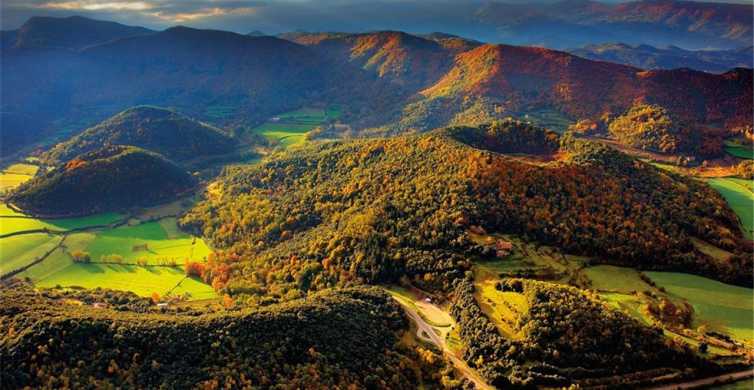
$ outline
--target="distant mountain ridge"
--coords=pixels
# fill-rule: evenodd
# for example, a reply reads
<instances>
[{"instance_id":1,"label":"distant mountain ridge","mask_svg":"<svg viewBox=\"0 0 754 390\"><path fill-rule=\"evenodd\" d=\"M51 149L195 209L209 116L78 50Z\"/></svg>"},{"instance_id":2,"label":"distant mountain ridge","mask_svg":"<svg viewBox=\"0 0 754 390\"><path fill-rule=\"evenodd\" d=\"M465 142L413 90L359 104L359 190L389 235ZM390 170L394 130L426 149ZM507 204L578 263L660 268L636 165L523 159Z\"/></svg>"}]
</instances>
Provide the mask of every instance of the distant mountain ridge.
<instances>
[{"instance_id":1,"label":"distant mountain ridge","mask_svg":"<svg viewBox=\"0 0 754 390\"><path fill-rule=\"evenodd\" d=\"M636 67L585 59L568 53L544 48L486 44L445 34L433 34L423 37L393 30L359 34L337 33L298 33L275 37L253 37L218 30L201 30L178 26L156 33L126 37L79 50L30 49L4 56L2 102L3 144L19 146L55 131L52 123L95 123L129 107L145 104L172 107L192 117L227 128L255 125L274 115L315 102L342 106L344 120L356 135L383 135L427 130L447 125L478 124L510 116L523 117L544 112L562 123L620 115L639 103L660 105L692 127L708 126L721 127L724 134L732 135L751 124L752 98L752 70L736 69L717 75L686 69L644 71ZM29 128L21 118L33 118L41 124Z\"/></svg>"},{"instance_id":2,"label":"distant mountain ridge","mask_svg":"<svg viewBox=\"0 0 754 390\"><path fill-rule=\"evenodd\" d=\"M33 17L17 30L11 32L3 31L9 35L9 47L14 49L51 48L80 49L92 45L126 37L152 33L155 31L140 27L128 26L114 22L95 20L79 16L73 16L65 18L45 17Z\"/></svg>"},{"instance_id":3,"label":"distant mountain ridge","mask_svg":"<svg viewBox=\"0 0 754 390\"><path fill-rule=\"evenodd\" d=\"M666 48L658 48L647 45L641 45L633 46L621 43L613 44L589 45L582 48L567 50L571 53L584 58L625 64L645 69L665 69L690 68L715 73L722 73L737 67L743 67L750 68L754 67L754 47L750 46L737 49L721 50L686 50L673 46Z\"/></svg>"}]
</instances>

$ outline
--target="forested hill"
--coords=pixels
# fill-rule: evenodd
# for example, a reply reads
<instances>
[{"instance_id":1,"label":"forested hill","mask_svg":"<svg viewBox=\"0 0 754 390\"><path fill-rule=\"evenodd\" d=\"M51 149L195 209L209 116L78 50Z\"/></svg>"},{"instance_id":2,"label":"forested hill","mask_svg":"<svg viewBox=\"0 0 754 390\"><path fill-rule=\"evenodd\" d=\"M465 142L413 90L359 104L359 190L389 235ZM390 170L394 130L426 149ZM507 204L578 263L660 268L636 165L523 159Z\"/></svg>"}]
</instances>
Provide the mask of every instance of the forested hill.
<instances>
[{"instance_id":1,"label":"forested hill","mask_svg":"<svg viewBox=\"0 0 754 390\"><path fill-rule=\"evenodd\" d=\"M315 146L277 157L257 166L229 169L220 180L217 195L199 204L182 219L182 225L209 238L221 252L217 253L215 269L224 270L219 285L232 294L258 295L269 289L296 292L358 282L376 283L397 281L400 277L430 274L423 281L434 288L445 288L470 266L469 259L481 249L470 241L468 233L473 226L481 226L489 232L507 232L559 247L570 253L594 256L596 261L628 265L645 269L679 270L701 274L726 282L750 285L751 249L743 240L735 215L716 192L700 182L666 173L599 144L564 138L559 155L552 155L553 134L513 120L479 128L460 128L381 140L364 140ZM694 248L693 236L740 254L727 262L718 262ZM203 275L210 281L216 277L211 268ZM516 154L511 157L494 151Z\"/></svg>"},{"instance_id":2,"label":"forested hill","mask_svg":"<svg viewBox=\"0 0 754 390\"><path fill-rule=\"evenodd\" d=\"M131 146L112 145L80 155L21 185L9 196L8 202L29 213L47 216L67 216L86 215L109 211L116 211L138 206L149 206L172 200L196 186L196 180L184 170L160 155Z\"/></svg>"},{"instance_id":3,"label":"forested hill","mask_svg":"<svg viewBox=\"0 0 754 390\"><path fill-rule=\"evenodd\" d=\"M398 305L386 294L374 288L358 288L324 292L302 300L265 308L207 312L136 313L128 311L96 308L81 302L82 297L48 291L38 292L27 285L4 287L0 293L0 323L7 332L0 341L3 388L163 388L229 388L233 387L340 388L372 388L411 389L418 382L411 358L396 349L397 332L408 326ZM125 301L123 297L114 296L114 301Z\"/></svg>"},{"instance_id":4,"label":"forested hill","mask_svg":"<svg viewBox=\"0 0 754 390\"><path fill-rule=\"evenodd\" d=\"M227 154L233 152L237 141L221 130L201 122L196 121L171 110L148 106L139 106L124 111L106 120L65 142L58 144L43 156L44 160L54 163L65 162L78 155L92 151L108 145L131 145L158 153L174 161L182 161L215 155Z\"/></svg>"}]
</instances>

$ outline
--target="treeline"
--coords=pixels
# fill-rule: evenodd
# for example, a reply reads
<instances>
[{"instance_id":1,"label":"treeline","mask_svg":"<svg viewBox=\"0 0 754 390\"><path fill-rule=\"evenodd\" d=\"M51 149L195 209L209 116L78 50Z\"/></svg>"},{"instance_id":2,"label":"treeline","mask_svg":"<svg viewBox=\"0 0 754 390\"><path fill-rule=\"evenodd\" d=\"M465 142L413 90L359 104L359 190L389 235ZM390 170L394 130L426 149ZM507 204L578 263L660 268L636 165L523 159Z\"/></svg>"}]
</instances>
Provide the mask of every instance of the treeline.
<instances>
[{"instance_id":1,"label":"treeline","mask_svg":"<svg viewBox=\"0 0 754 390\"><path fill-rule=\"evenodd\" d=\"M388 295L374 288L360 288L323 292L303 300L256 310L239 310L188 316L140 313L66 303L64 299L37 292L25 284L0 290L0 322L4 330L0 343L2 388L203 388L208 389L249 387L262 388L341 388L411 389L417 381L414 357L399 351L396 333L408 325L400 308Z\"/></svg>"},{"instance_id":2,"label":"treeline","mask_svg":"<svg viewBox=\"0 0 754 390\"><path fill-rule=\"evenodd\" d=\"M473 280L469 277L459 281L454 291L451 313L460 326L460 335L465 344L464 359L496 387L557 387L575 384L583 386L635 386L653 377L673 373L678 374L685 370L714 370L713 366L698 358L690 351L667 340L659 329L644 326L621 312L610 309L594 298L575 288L543 282L521 279L508 279L495 286L500 290L523 294L528 308L516 321L517 329L523 334L521 339L510 339L501 336L496 327L485 315L475 299Z\"/></svg>"}]
</instances>

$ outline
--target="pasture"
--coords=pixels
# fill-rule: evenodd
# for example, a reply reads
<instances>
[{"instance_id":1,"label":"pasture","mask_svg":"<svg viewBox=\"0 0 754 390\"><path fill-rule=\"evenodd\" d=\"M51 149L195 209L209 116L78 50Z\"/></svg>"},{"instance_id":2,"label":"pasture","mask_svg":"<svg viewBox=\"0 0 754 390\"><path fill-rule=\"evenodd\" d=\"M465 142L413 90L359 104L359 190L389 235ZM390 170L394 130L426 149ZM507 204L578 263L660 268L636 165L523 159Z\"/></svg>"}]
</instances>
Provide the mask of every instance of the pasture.
<instances>
[{"instance_id":1,"label":"pasture","mask_svg":"<svg viewBox=\"0 0 754 390\"><path fill-rule=\"evenodd\" d=\"M664 287L671 296L686 300L694 309L694 326L706 325L709 329L725 333L736 339L750 343L754 342L754 289L730 285L715 281L711 279L689 274L665 272L648 272L646 273L659 287Z\"/></svg>"},{"instance_id":2,"label":"pasture","mask_svg":"<svg viewBox=\"0 0 754 390\"><path fill-rule=\"evenodd\" d=\"M130 219L130 223L114 228L109 227L89 229L85 231L69 232L72 228L105 225L125 218L114 214L103 214L82 218L50 221L16 217L0 218L0 222L11 220L17 223L25 222L25 227L48 228L58 230L58 234L37 233L21 234L0 239L0 261L3 271L16 269L29 264L55 247L63 240L62 245L43 260L25 270L18 276L30 278L39 287L74 286L89 288L98 287L130 291L143 296L148 296L155 292L163 296L168 293L176 295L190 294L192 299L202 299L217 298L214 289L201 281L186 277L183 267L185 260L204 261L211 251L204 241L179 231L174 216L143 223L137 219ZM72 255L77 252L89 254L90 262L75 262Z\"/></svg>"},{"instance_id":3,"label":"pasture","mask_svg":"<svg viewBox=\"0 0 754 390\"><path fill-rule=\"evenodd\" d=\"M186 259L201 261L207 257L211 251L204 241L181 232L177 228L175 218L165 218L158 222L149 222L131 226L124 226L99 232L80 249L89 253L93 261L100 261L108 256L117 255L121 257L124 263L136 263L138 259L145 260L147 264L156 265L171 263L182 265Z\"/></svg>"},{"instance_id":4,"label":"pasture","mask_svg":"<svg viewBox=\"0 0 754 390\"><path fill-rule=\"evenodd\" d=\"M750 239L754 239L754 181L736 178L715 178L708 181L709 185L719 192L725 199L731 208L739 217L744 235Z\"/></svg>"},{"instance_id":5,"label":"pasture","mask_svg":"<svg viewBox=\"0 0 754 390\"><path fill-rule=\"evenodd\" d=\"M584 275L588 278L591 283L590 288L603 292L613 292L625 294L631 294L636 291L649 290L653 288L639 278L639 272L633 269L629 268L607 265L598 265L596 266L588 267L583 270Z\"/></svg>"},{"instance_id":6,"label":"pasture","mask_svg":"<svg viewBox=\"0 0 754 390\"><path fill-rule=\"evenodd\" d=\"M326 109L310 108L304 108L297 110L284 113L271 118L263 124L251 130L271 140L279 142L281 146L286 148L303 144L305 142L307 133L327 121L337 119L340 115L340 110L336 107L330 107Z\"/></svg>"},{"instance_id":7,"label":"pasture","mask_svg":"<svg viewBox=\"0 0 754 390\"><path fill-rule=\"evenodd\" d=\"M55 219L40 219L24 215L14 211L3 204L3 209L0 209L0 236L4 236L13 233L35 230L45 229L52 232L63 232L76 229L88 228L98 226L106 226L120 221L123 217L121 214L113 213L106 213L83 217Z\"/></svg>"},{"instance_id":8,"label":"pasture","mask_svg":"<svg viewBox=\"0 0 754 390\"><path fill-rule=\"evenodd\" d=\"M38 166L24 163L18 163L10 166L1 172L0 173L0 193L6 192L15 188L21 184L29 180L35 176L39 168Z\"/></svg>"},{"instance_id":9,"label":"pasture","mask_svg":"<svg viewBox=\"0 0 754 390\"><path fill-rule=\"evenodd\" d=\"M724 143L724 150L729 154L736 157L744 159L754 159L754 147L751 145L747 145L743 143L739 140L726 140Z\"/></svg>"},{"instance_id":10,"label":"pasture","mask_svg":"<svg viewBox=\"0 0 754 390\"><path fill-rule=\"evenodd\" d=\"M526 298L523 294L514 292L506 292L498 291L495 287L497 280L493 279L482 279L475 282L475 298L484 313L496 326L503 336L514 340L521 339L523 335L516 325L519 317L528 312L528 306Z\"/></svg>"},{"instance_id":11,"label":"pasture","mask_svg":"<svg viewBox=\"0 0 754 390\"><path fill-rule=\"evenodd\" d=\"M129 291L141 296L149 296L155 292L163 296L178 286L182 285L180 292L189 292L194 299L194 294L201 298L214 297L214 292L209 285L191 280L191 282L182 283L187 278L182 268L178 267L143 267L130 265L87 263L72 263L67 266L48 276L36 282L37 287L51 287L60 286L69 287L76 286L90 289L98 287L120 290Z\"/></svg>"},{"instance_id":12,"label":"pasture","mask_svg":"<svg viewBox=\"0 0 754 390\"><path fill-rule=\"evenodd\" d=\"M0 239L0 275L4 275L7 273L28 265L40 258L57 246L62 241L62 237L43 233L36 233L34 234L22 235L3 238Z\"/></svg>"}]
</instances>

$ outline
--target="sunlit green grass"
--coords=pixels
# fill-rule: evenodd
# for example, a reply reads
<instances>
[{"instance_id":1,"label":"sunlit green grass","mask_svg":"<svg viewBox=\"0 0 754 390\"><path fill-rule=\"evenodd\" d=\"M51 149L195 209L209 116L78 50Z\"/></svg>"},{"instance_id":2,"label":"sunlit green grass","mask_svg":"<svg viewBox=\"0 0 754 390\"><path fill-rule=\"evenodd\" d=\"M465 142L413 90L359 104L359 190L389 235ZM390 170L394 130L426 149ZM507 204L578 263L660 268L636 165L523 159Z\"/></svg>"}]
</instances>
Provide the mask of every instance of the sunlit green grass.
<instances>
[{"instance_id":1,"label":"sunlit green grass","mask_svg":"<svg viewBox=\"0 0 754 390\"><path fill-rule=\"evenodd\" d=\"M708 181L709 185L718 191L726 200L734 212L739 216L744 234L750 239L754 239L754 192L751 191L754 186L754 181L735 178L715 178Z\"/></svg>"},{"instance_id":2,"label":"sunlit green grass","mask_svg":"<svg viewBox=\"0 0 754 390\"><path fill-rule=\"evenodd\" d=\"M640 279L638 271L629 268L607 265L596 266L585 268L583 272L591 282L591 287L596 290L608 292L631 293L635 291L641 291L652 288Z\"/></svg>"},{"instance_id":3,"label":"sunlit green grass","mask_svg":"<svg viewBox=\"0 0 754 390\"><path fill-rule=\"evenodd\" d=\"M55 219L40 219L23 216L20 214L16 213L11 217L0 218L0 235L31 230L46 229L53 231L65 231L90 227L109 225L118 221L124 217L116 213L104 213L91 216L75 218ZM14 213L6 207L4 213Z\"/></svg>"},{"instance_id":4,"label":"sunlit green grass","mask_svg":"<svg viewBox=\"0 0 754 390\"><path fill-rule=\"evenodd\" d=\"M182 285L180 292L189 292L193 296L206 298L214 296L214 292L209 285L192 280L184 284L185 272L181 267L144 267L128 265L72 263L66 267L51 275L36 282L39 287L53 287L58 285L66 287L77 286L90 289L99 287L133 292L142 296L149 296L154 292L164 295L180 284Z\"/></svg>"},{"instance_id":5,"label":"sunlit green grass","mask_svg":"<svg viewBox=\"0 0 754 390\"><path fill-rule=\"evenodd\" d=\"M87 245L85 250L90 254L91 258L95 261L114 254L122 257L126 263L134 263L139 259L144 259L150 264L158 264L162 261L172 261L181 266L187 258L196 261L202 261L209 255L210 249L202 239L193 237L179 231L175 225L175 218L169 218L159 222L149 222L134 226L124 226L98 233L94 239ZM166 231L163 225L172 224L171 232Z\"/></svg>"},{"instance_id":6,"label":"sunlit green grass","mask_svg":"<svg viewBox=\"0 0 754 390\"><path fill-rule=\"evenodd\" d=\"M305 108L277 115L278 121L269 121L251 130L271 140L278 141L284 147L289 147L303 144L306 140L306 134L329 119L337 118L340 114L340 108L332 107L327 109Z\"/></svg>"},{"instance_id":7,"label":"sunlit green grass","mask_svg":"<svg viewBox=\"0 0 754 390\"><path fill-rule=\"evenodd\" d=\"M754 338L754 289L729 285L706 278L694 275L680 273L658 272L647 272L648 276L659 286L664 287L668 293L686 300L693 306L695 314L695 326L706 325L711 329L727 333L735 338L751 342Z\"/></svg>"},{"instance_id":8,"label":"sunlit green grass","mask_svg":"<svg viewBox=\"0 0 754 390\"><path fill-rule=\"evenodd\" d=\"M37 233L3 238L0 239L0 274L5 274L25 266L40 258L46 253L51 250L61 241L61 237L42 233Z\"/></svg>"},{"instance_id":9,"label":"sunlit green grass","mask_svg":"<svg viewBox=\"0 0 754 390\"><path fill-rule=\"evenodd\" d=\"M175 289L174 294L189 293L193 299L216 298L213 288L197 279L185 279L184 260L204 261L211 251L204 241L181 232L177 227L175 218L165 218L159 221L144 223L68 234L62 248L55 251L44 260L21 273L19 277L29 277L39 287L74 286L89 288L100 287L133 292L146 297L154 292L163 295ZM28 259L32 254L25 254L31 248L45 243L40 240L47 234L24 234L0 240L12 240L12 252L24 254L24 259ZM89 253L92 263L75 263L71 254L78 251ZM139 260L145 261L147 266L136 265ZM174 264L175 266L156 266ZM119 261L123 264L112 264ZM13 260L19 262L29 260Z\"/></svg>"},{"instance_id":10,"label":"sunlit green grass","mask_svg":"<svg viewBox=\"0 0 754 390\"><path fill-rule=\"evenodd\" d=\"M727 153L736 157L747 159L754 159L754 148L750 145L745 145L739 142L731 141L726 141L724 148Z\"/></svg>"}]
</instances>

